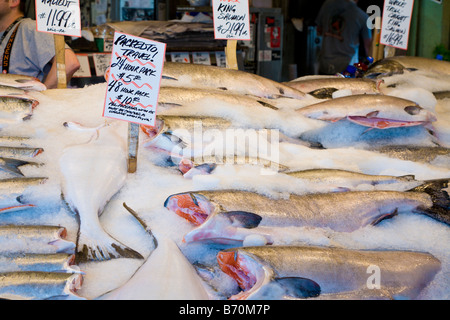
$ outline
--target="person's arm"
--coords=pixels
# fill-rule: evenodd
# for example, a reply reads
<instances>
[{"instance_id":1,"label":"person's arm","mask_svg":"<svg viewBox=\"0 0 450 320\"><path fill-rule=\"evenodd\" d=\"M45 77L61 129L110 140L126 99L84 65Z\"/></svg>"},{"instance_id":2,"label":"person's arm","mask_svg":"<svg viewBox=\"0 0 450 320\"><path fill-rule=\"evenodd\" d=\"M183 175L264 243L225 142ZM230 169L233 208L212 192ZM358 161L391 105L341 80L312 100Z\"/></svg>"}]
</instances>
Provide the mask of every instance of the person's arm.
<instances>
[{"instance_id":1,"label":"person's arm","mask_svg":"<svg viewBox=\"0 0 450 320\"><path fill-rule=\"evenodd\" d=\"M70 49L65 49L65 58L66 78L67 84L69 82L75 72L80 68L80 64L74 52ZM51 61L52 66L49 72L45 78L44 83L48 89L57 88L57 71L56 56Z\"/></svg>"}]
</instances>

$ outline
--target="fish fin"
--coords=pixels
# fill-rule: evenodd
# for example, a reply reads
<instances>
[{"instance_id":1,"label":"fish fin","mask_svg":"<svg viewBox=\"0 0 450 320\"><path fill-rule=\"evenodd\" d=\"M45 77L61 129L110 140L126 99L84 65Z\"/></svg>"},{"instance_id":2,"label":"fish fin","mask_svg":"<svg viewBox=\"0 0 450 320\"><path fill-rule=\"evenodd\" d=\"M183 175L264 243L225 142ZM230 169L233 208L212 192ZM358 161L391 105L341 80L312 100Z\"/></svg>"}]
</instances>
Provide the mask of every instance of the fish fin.
<instances>
[{"instance_id":1,"label":"fish fin","mask_svg":"<svg viewBox=\"0 0 450 320\"><path fill-rule=\"evenodd\" d=\"M365 116L368 118L372 118L376 117L379 113L379 111L373 111L369 113Z\"/></svg>"},{"instance_id":2,"label":"fish fin","mask_svg":"<svg viewBox=\"0 0 450 320\"><path fill-rule=\"evenodd\" d=\"M371 128L368 128L363 132L360 134L363 135L368 132L373 130L375 128L369 127Z\"/></svg>"},{"instance_id":3,"label":"fish fin","mask_svg":"<svg viewBox=\"0 0 450 320\"><path fill-rule=\"evenodd\" d=\"M317 89L310 92L308 94L318 99L332 99L334 91L335 92L339 90L336 88L319 88L321 89Z\"/></svg>"},{"instance_id":4,"label":"fish fin","mask_svg":"<svg viewBox=\"0 0 450 320\"><path fill-rule=\"evenodd\" d=\"M419 71L417 70L419 69L415 68L409 67L411 68L403 68L406 70L410 72Z\"/></svg>"},{"instance_id":5,"label":"fish fin","mask_svg":"<svg viewBox=\"0 0 450 320\"><path fill-rule=\"evenodd\" d=\"M231 221L233 225L237 225L244 228L248 229L252 229L257 227L261 221L262 217L256 214L250 212L238 211L229 211L231 212L227 212L227 216Z\"/></svg>"},{"instance_id":6,"label":"fish fin","mask_svg":"<svg viewBox=\"0 0 450 320\"><path fill-rule=\"evenodd\" d=\"M413 189L409 190L409 192L424 192L430 195L433 205L431 208L417 208L416 212L424 214L440 222L450 225L450 199L448 191L450 186L448 185L449 179L440 179L438 180L433 180L427 181L423 184Z\"/></svg>"},{"instance_id":7,"label":"fish fin","mask_svg":"<svg viewBox=\"0 0 450 320\"><path fill-rule=\"evenodd\" d=\"M15 159L3 158L2 159L4 163L4 164L0 167L6 171L13 173L17 175L23 176L23 174L20 170L19 167L24 165L29 164L29 162Z\"/></svg>"},{"instance_id":8,"label":"fish fin","mask_svg":"<svg viewBox=\"0 0 450 320\"><path fill-rule=\"evenodd\" d=\"M156 249L158 246L158 242L156 238L153 234L150 227L146 224L144 220L140 217L139 216L136 211L135 211L128 206L127 206L125 202L124 201L123 205L126 210L134 217L145 230L151 237L153 242L154 249Z\"/></svg>"},{"instance_id":9,"label":"fish fin","mask_svg":"<svg viewBox=\"0 0 450 320\"><path fill-rule=\"evenodd\" d=\"M165 80L171 80L178 81L178 79L176 78L164 75L162 75L162 79Z\"/></svg>"},{"instance_id":10,"label":"fish fin","mask_svg":"<svg viewBox=\"0 0 450 320\"><path fill-rule=\"evenodd\" d=\"M139 253L116 240L105 232L100 232L94 237L86 236L81 233L78 233L76 259L76 264L91 261L101 261L110 260L116 258L125 258L144 259L144 257Z\"/></svg>"},{"instance_id":11,"label":"fish fin","mask_svg":"<svg viewBox=\"0 0 450 320\"><path fill-rule=\"evenodd\" d=\"M314 281L310 279L299 277L285 277L283 278L275 278L274 281L282 287L285 291L288 296L295 298L307 298L316 297L320 295L321 291L320 285Z\"/></svg>"},{"instance_id":12,"label":"fish fin","mask_svg":"<svg viewBox=\"0 0 450 320\"><path fill-rule=\"evenodd\" d=\"M265 107L275 110L279 110L279 108L274 106L273 105L263 101L259 100L256 101L263 106L264 107Z\"/></svg>"},{"instance_id":13,"label":"fish fin","mask_svg":"<svg viewBox=\"0 0 450 320\"><path fill-rule=\"evenodd\" d=\"M375 226L384 220L392 218L398 214L398 209L396 208L392 213L388 213L378 217L378 218L373 221L372 221L371 225Z\"/></svg>"}]
</instances>

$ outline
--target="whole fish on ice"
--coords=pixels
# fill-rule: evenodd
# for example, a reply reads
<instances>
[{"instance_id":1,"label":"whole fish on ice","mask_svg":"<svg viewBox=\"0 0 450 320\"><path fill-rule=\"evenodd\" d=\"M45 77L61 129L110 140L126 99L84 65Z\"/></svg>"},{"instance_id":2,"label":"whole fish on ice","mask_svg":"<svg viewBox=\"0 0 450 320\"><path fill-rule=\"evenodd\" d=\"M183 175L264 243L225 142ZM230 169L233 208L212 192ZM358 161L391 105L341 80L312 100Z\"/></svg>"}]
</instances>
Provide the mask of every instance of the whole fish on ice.
<instances>
[{"instance_id":1,"label":"whole fish on ice","mask_svg":"<svg viewBox=\"0 0 450 320\"><path fill-rule=\"evenodd\" d=\"M346 297L352 299L415 299L441 269L441 262L430 254L426 253L407 251L384 251L355 250L310 246L260 246L229 249L218 253L217 258L219 264L223 271L236 280L243 291L229 298L232 299L257 299L268 300L316 298L321 299L341 299ZM373 270L379 270L379 284L369 289L370 280Z\"/></svg>"},{"instance_id":2,"label":"whole fish on ice","mask_svg":"<svg viewBox=\"0 0 450 320\"><path fill-rule=\"evenodd\" d=\"M158 105L168 107L185 106L202 103L213 102L216 104L220 103L225 105L246 107L251 108L267 108L274 110L278 110L278 108L271 100L260 97L238 94L217 89L198 89L179 87L169 87L161 87L158 98Z\"/></svg>"},{"instance_id":3,"label":"whole fish on ice","mask_svg":"<svg viewBox=\"0 0 450 320\"><path fill-rule=\"evenodd\" d=\"M29 158L34 158L41 154L44 150L43 148L33 147L26 147L4 146L0 146L0 157L6 158L10 158L20 160L24 160L26 161L31 159Z\"/></svg>"},{"instance_id":4,"label":"whole fish on ice","mask_svg":"<svg viewBox=\"0 0 450 320\"><path fill-rule=\"evenodd\" d=\"M169 196L163 205L171 211L198 226L183 237L186 242L207 241L222 243L242 243L249 235L260 235L265 238L266 243L275 243L271 234L272 228L288 226L326 228L340 232L351 232L369 225L375 225L384 220L401 213L417 212L427 215L439 221L450 225L450 198L444 188L448 187L448 181L431 181L426 186L416 187L421 189L406 192L394 191L359 191L307 194L309 195L296 195L292 194L287 198L274 198L246 191L231 190L186 192Z\"/></svg>"},{"instance_id":5,"label":"whole fish on ice","mask_svg":"<svg viewBox=\"0 0 450 320\"><path fill-rule=\"evenodd\" d=\"M421 125L426 126L437 120L435 115L412 101L392 96L380 95L353 95L329 100L308 106L297 110L298 113L309 118L334 122L343 119L347 119L352 122L366 127L380 129L415 126Z\"/></svg>"},{"instance_id":6,"label":"whole fish on ice","mask_svg":"<svg viewBox=\"0 0 450 320\"><path fill-rule=\"evenodd\" d=\"M173 86L206 89L218 89L229 92L251 95L266 98L274 98L285 97L298 99L302 99L306 96L304 93L272 80L247 72L237 70L204 65L169 62L165 62L162 74L161 87L168 87Z\"/></svg>"},{"instance_id":7,"label":"whole fish on ice","mask_svg":"<svg viewBox=\"0 0 450 320\"><path fill-rule=\"evenodd\" d=\"M140 254L117 241L107 234L100 223L99 218L108 202L121 188L124 184L127 176L127 150L124 142L111 125L98 129L98 136L87 143L67 147L63 151L59 161L60 169L63 177L62 188L64 199L72 210L79 217L79 229L77 241L77 261L92 260L107 260L113 258L123 257L142 258Z\"/></svg>"},{"instance_id":8,"label":"whole fish on ice","mask_svg":"<svg viewBox=\"0 0 450 320\"><path fill-rule=\"evenodd\" d=\"M362 190L364 188L371 188L365 190L382 190L405 191L412 189L422 184L422 181L415 180L414 176L410 175L400 177L384 175L370 175L346 170L332 169L311 169L299 171L287 172L285 174L302 180L306 182L310 185L322 186L324 190L334 189L334 191L351 191Z\"/></svg>"},{"instance_id":9,"label":"whole fish on ice","mask_svg":"<svg viewBox=\"0 0 450 320\"><path fill-rule=\"evenodd\" d=\"M2 73L0 76L0 85L18 88L20 89L32 91L43 91L47 89L45 85L37 78L25 75L12 74L6 73Z\"/></svg>"},{"instance_id":10,"label":"whole fish on ice","mask_svg":"<svg viewBox=\"0 0 450 320\"><path fill-rule=\"evenodd\" d=\"M2 225L0 228L0 243L3 243L0 247L0 253L32 253L39 254L68 253L73 254L75 247L75 243L65 240L67 236L67 228L59 226L37 225Z\"/></svg>"},{"instance_id":11,"label":"whole fish on ice","mask_svg":"<svg viewBox=\"0 0 450 320\"><path fill-rule=\"evenodd\" d=\"M155 247L150 255L129 281L120 287L100 297L99 300L207 300L209 297L195 269L180 250L174 241L167 237L163 236L159 236L155 238L151 231L140 218L136 216L151 238L149 241ZM132 211L124 205L134 216L136 213Z\"/></svg>"},{"instance_id":12,"label":"whole fish on ice","mask_svg":"<svg viewBox=\"0 0 450 320\"><path fill-rule=\"evenodd\" d=\"M397 146L385 146L374 149L374 151L384 154L390 157L408 161L433 164L434 165L440 165L445 167L450 168L450 149L443 147L436 147L414 146Z\"/></svg>"},{"instance_id":13,"label":"whole fish on ice","mask_svg":"<svg viewBox=\"0 0 450 320\"><path fill-rule=\"evenodd\" d=\"M11 205L23 204L27 204L28 200L31 194L37 190L39 186L40 186L46 182L48 178L42 177L18 177L20 178L0 179L0 206Z\"/></svg>"},{"instance_id":14,"label":"whole fish on ice","mask_svg":"<svg viewBox=\"0 0 450 320\"><path fill-rule=\"evenodd\" d=\"M51 272L25 272L18 272L0 273L0 299L21 300L84 300L84 299L76 294L76 290L80 289L83 281L83 276L78 274Z\"/></svg>"},{"instance_id":15,"label":"whole fish on ice","mask_svg":"<svg viewBox=\"0 0 450 320\"><path fill-rule=\"evenodd\" d=\"M363 76L366 78L377 78L395 75L396 74L403 74L406 72L412 72L419 71L433 75L450 75L450 62L421 57L409 56L397 56L385 58L376 62L370 66Z\"/></svg>"},{"instance_id":16,"label":"whole fish on ice","mask_svg":"<svg viewBox=\"0 0 450 320\"><path fill-rule=\"evenodd\" d=\"M380 87L381 81L375 81L370 79L358 78L328 77L327 78L296 80L284 82L284 84L293 88L299 90L319 99L329 99L333 97L333 93L340 90L350 90L352 95L363 94L380 94Z\"/></svg>"}]
</instances>

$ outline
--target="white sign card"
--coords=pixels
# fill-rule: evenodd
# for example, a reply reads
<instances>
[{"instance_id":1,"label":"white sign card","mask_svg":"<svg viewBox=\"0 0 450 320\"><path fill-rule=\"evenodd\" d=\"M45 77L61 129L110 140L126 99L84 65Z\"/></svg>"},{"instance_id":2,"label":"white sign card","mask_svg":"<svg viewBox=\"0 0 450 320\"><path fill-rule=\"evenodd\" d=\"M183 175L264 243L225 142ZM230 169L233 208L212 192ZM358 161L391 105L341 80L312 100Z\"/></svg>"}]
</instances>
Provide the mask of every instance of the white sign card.
<instances>
[{"instance_id":1,"label":"white sign card","mask_svg":"<svg viewBox=\"0 0 450 320\"><path fill-rule=\"evenodd\" d=\"M36 0L35 3L36 19L37 31L77 37L81 37L81 20L79 0Z\"/></svg>"},{"instance_id":2,"label":"white sign card","mask_svg":"<svg viewBox=\"0 0 450 320\"><path fill-rule=\"evenodd\" d=\"M171 61L173 62L186 63L190 63L190 57L188 52L175 52L171 53Z\"/></svg>"},{"instance_id":3,"label":"white sign card","mask_svg":"<svg viewBox=\"0 0 450 320\"><path fill-rule=\"evenodd\" d=\"M107 53L95 53L92 55L96 74L96 76L104 76L106 72L109 67L111 59L111 54Z\"/></svg>"},{"instance_id":4,"label":"white sign card","mask_svg":"<svg viewBox=\"0 0 450 320\"><path fill-rule=\"evenodd\" d=\"M225 67L227 66L226 55L224 51L216 51L215 54L216 61L216 65L220 67Z\"/></svg>"},{"instance_id":5,"label":"white sign card","mask_svg":"<svg viewBox=\"0 0 450 320\"><path fill-rule=\"evenodd\" d=\"M238 40L250 40L250 27L249 4L249 0L212 0L213 15L215 39Z\"/></svg>"},{"instance_id":6,"label":"white sign card","mask_svg":"<svg viewBox=\"0 0 450 320\"><path fill-rule=\"evenodd\" d=\"M139 124L155 126L156 116L156 112L165 54L166 44L138 37L123 33L117 32L115 34L109 74L103 116Z\"/></svg>"},{"instance_id":7,"label":"white sign card","mask_svg":"<svg viewBox=\"0 0 450 320\"><path fill-rule=\"evenodd\" d=\"M211 61L210 54L209 52L193 52L192 55L193 59L193 63L196 64L211 65Z\"/></svg>"},{"instance_id":8,"label":"white sign card","mask_svg":"<svg viewBox=\"0 0 450 320\"><path fill-rule=\"evenodd\" d=\"M407 50L412 13L414 4L414 0L385 0L384 4L382 24L380 39L381 44L405 50Z\"/></svg>"},{"instance_id":9,"label":"white sign card","mask_svg":"<svg viewBox=\"0 0 450 320\"><path fill-rule=\"evenodd\" d=\"M80 64L80 68L73 74L73 77L91 77L91 72L90 67L89 58L88 54L76 54L77 60L78 60Z\"/></svg>"}]
</instances>

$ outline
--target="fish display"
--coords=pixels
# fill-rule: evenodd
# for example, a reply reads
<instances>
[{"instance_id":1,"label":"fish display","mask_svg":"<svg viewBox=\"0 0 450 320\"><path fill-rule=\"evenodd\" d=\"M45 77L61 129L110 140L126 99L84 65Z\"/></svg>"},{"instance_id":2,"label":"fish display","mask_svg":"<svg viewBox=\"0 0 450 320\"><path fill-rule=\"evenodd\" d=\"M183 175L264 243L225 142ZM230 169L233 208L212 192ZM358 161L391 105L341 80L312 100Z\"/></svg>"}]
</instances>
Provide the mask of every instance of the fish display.
<instances>
[{"instance_id":1,"label":"fish display","mask_svg":"<svg viewBox=\"0 0 450 320\"><path fill-rule=\"evenodd\" d=\"M358 299L415 299L440 270L441 262L431 254L419 252L385 250L381 251L357 250L311 246L259 246L228 249L218 253L217 260L223 271L235 279L238 283L242 291L229 299L262 299L266 300L277 299L304 299L308 298L325 299L342 298L343 294L352 295ZM378 271L378 282L371 278Z\"/></svg>"},{"instance_id":2,"label":"fish display","mask_svg":"<svg viewBox=\"0 0 450 320\"><path fill-rule=\"evenodd\" d=\"M83 276L79 274L48 272L33 272L13 272L0 274L0 299L25 300L86 300L75 293L82 285Z\"/></svg>"},{"instance_id":3,"label":"fish display","mask_svg":"<svg viewBox=\"0 0 450 320\"><path fill-rule=\"evenodd\" d=\"M67 231L66 227L46 225L0 225L0 240L2 244L0 248L0 253L33 253L37 254L60 253L67 253L74 254L75 243L65 240L67 236Z\"/></svg>"},{"instance_id":4,"label":"fish display","mask_svg":"<svg viewBox=\"0 0 450 320\"><path fill-rule=\"evenodd\" d=\"M284 84L298 90L306 93L320 99L329 99L333 97L333 93L339 90L350 90L352 95L363 94L380 94L380 85L382 81L375 81L371 79L357 78L329 77L325 77L327 78L296 80L284 82Z\"/></svg>"},{"instance_id":5,"label":"fish display","mask_svg":"<svg viewBox=\"0 0 450 320\"><path fill-rule=\"evenodd\" d=\"M369 188L375 190L382 190L405 191L410 190L422 184L424 182L415 180L415 177L410 175L401 177L382 175L370 175L346 170L332 169L311 169L299 171L286 172L287 175L303 180L309 184L320 186L324 190L334 189L336 191L354 191L360 188Z\"/></svg>"},{"instance_id":6,"label":"fish display","mask_svg":"<svg viewBox=\"0 0 450 320\"><path fill-rule=\"evenodd\" d=\"M340 232L351 232L369 225L375 225L400 213L416 212L425 214L439 221L450 224L450 199L445 189L448 185L446 181L436 181L428 184L428 188L423 188L416 192L382 191L360 191L329 193L317 193L305 195L296 195L292 194L287 198L273 198L247 191L229 190L188 192L169 196L163 205L171 211L193 223L197 227L184 236L184 242L209 241L223 243L242 243L247 236L254 234L262 235L268 244L274 243L271 234L271 228L287 226L326 228Z\"/></svg>"},{"instance_id":7,"label":"fish display","mask_svg":"<svg viewBox=\"0 0 450 320\"><path fill-rule=\"evenodd\" d=\"M75 255L73 254L64 253L44 254L16 253L11 253L7 254L0 254L0 273L31 271L38 272L55 272L78 273L83 273L74 265Z\"/></svg>"},{"instance_id":8,"label":"fish display","mask_svg":"<svg viewBox=\"0 0 450 320\"><path fill-rule=\"evenodd\" d=\"M350 121L369 128L384 129L422 125L426 125L437 120L435 115L412 101L392 96L378 95L352 95L322 102L305 107L297 110L298 113L309 118L327 121L335 122L345 118Z\"/></svg>"},{"instance_id":9,"label":"fish display","mask_svg":"<svg viewBox=\"0 0 450 320\"><path fill-rule=\"evenodd\" d=\"M63 177L62 191L66 202L79 219L79 228L77 242L77 262L93 260L106 260L121 257L143 258L140 254L112 238L102 227L99 220L99 216L108 202L121 188L125 181L127 173L127 158L126 149L121 138L109 125L98 130L98 136L87 143L67 147L63 152L59 160L60 170Z\"/></svg>"},{"instance_id":10,"label":"fish display","mask_svg":"<svg viewBox=\"0 0 450 320\"><path fill-rule=\"evenodd\" d=\"M0 96L0 118L3 120L28 120L32 115L34 108L39 105L39 101L24 98L14 97L8 97Z\"/></svg>"},{"instance_id":11,"label":"fish display","mask_svg":"<svg viewBox=\"0 0 450 320\"><path fill-rule=\"evenodd\" d=\"M33 91L43 91L47 89L45 85L40 81L34 77L23 75L4 73L0 74L0 85L26 90Z\"/></svg>"},{"instance_id":12,"label":"fish display","mask_svg":"<svg viewBox=\"0 0 450 320\"><path fill-rule=\"evenodd\" d=\"M450 75L450 62L421 57L409 56L396 56L382 59L372 64L366 72L365 71L364 77L373 79L382 77L391 76L397 74L403 74L406 72L420 71L428 74L441 75Z\"/></svg>"},{"instance_id":13,"label":"fish display","mask_svg":"<svg viewBox=\"0 0 450 320\"><path fill-rule=\"evenodd\" d=\"M161 87L167 87L176 86L189 88L212 89L217 89L225 91L272 99L283 97L298 99L303 99L306 95L302 92L272 80L247 72L236 70L204 65L179 63L175 62L165 62L162 74Z\"/></svg>"}]
</instances>

